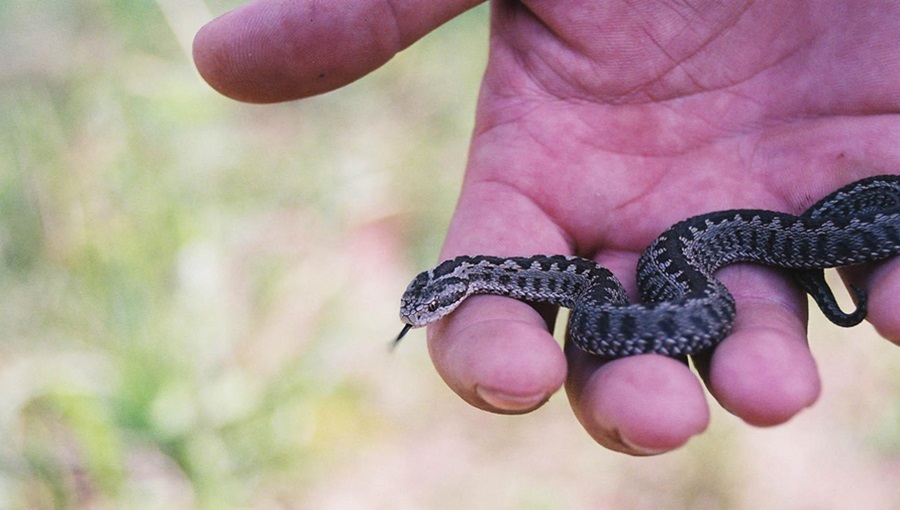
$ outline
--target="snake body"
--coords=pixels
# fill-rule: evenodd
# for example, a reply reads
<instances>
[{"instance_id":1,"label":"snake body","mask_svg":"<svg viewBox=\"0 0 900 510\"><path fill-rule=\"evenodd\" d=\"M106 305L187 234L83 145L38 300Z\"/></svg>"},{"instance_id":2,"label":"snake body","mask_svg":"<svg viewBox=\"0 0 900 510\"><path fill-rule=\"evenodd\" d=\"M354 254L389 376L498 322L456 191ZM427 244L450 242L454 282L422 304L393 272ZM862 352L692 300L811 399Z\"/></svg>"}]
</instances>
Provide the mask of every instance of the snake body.
<instances>
[{"instance_id":1,"label":"snake body","mask_svg":"<svg viewBox=\"0 0 900 510\"><path fill-rule=\"evenodd\" d=\"M571 309L567 336L577 346L590 353L612 358L647 353L680 356L693 354L716 345L730 333L736 313L734 299L726 287L713 274L728 263L749 262L789 269L796 281L812 296L828 319L842 326L853 326L865 317L867 300L865 291L853 287L858 307L851 314L842 312L824 278L823 269L883 260L900 253L900 176L884 175L860 180L829 194L799 216L781 212L746 209L722 211L691 217L670 227L649 245L638 261L637 280L642 302L631 304L621 284L611 272L588 259L559 255L540 255L523 257L463 256L450 259L419 275L411 282L401 300L401 319L406 325L398 340L411 328L423 326L450 313L471 294L496 294L532 302L545 302Z\"/></svg>"}]
</instances>

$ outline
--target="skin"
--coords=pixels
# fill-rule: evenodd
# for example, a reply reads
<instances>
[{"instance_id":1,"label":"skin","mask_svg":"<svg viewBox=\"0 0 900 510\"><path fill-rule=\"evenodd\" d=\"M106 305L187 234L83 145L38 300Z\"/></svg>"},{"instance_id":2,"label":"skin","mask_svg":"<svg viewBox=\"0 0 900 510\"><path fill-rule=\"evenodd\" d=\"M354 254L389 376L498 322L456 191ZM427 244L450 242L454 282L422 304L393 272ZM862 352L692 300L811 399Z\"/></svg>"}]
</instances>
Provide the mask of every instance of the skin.
<instances>
[{"instance_id":1,"label":"skin","mask_svg":"<svg viewBox=\"0 0 900 510\"><path fill-rule=\"evenodd\" d=\"M729 208L763 208L798 213L835 188L873 174L900 173L900 4L890 2L822 1L768 2L736 1L699 2L538 0L518 2L494 1L489 64L484 77L463 189L441 257L469 254L524 255L539 253L573 254L593 258L613 271L626 285L634 299L634 267L641 250L666 227L688 216ZM818 399L821 383L806 338L806 298L778 270L737 264L718 274L735 296L739 313L733 334L711 353L694 359L701 381L681 361L649 355L603 363L569 346L562 352L548 331L556 311L493 296L476 296L428 330L429 349L435 366L448 385L471 405L493 412L516 414L537 409L564 384L574 412L588 433L603 446L635 455L659 454L677 448L708 427L709 413L702 383L722 407L754 426L771 426L785 422ZM442 23L481 2L469 0L259 0L213 21L197 34L194 51L197 68L212 87L239 101L272 102L303 98L343 86L374 69ZM884 338L900 344L900 259L844 272L844 278L870 290L870 320Z\"/></svg>"}]
</instances>

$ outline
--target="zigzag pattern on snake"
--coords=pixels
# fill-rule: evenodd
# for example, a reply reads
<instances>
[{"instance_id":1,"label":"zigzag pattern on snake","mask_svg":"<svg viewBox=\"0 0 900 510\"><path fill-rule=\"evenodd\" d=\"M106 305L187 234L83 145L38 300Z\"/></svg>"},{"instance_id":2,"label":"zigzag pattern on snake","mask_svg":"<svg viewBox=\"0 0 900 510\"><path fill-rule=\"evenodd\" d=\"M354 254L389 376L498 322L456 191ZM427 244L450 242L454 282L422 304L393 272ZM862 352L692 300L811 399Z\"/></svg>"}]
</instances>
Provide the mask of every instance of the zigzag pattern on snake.
<instances>
[{"instance_id":1,"label":"zigzag pattern on snake","mask_svg":"<svg viewBox=\"0 0 900 510\"><path fill-rule=\"evenodd\" d=\"M572 309L568 325L568 339L587 352L611 358L647 353L680 356L693 354L714 346L730 333L736 312L733 296L713 274L723 266L739 262L749 262L790 269L797 282L811 295L829 320L843 326L853 326L865 318L867 301L865 291L853 287L858 307L851 313L842 312L824 278L823 269L878 261L900 254L900 176L885 175L859 180L826 196L799 216L766 210L729 210L691 217L667 229L642 253L636 270L641 303L631 304L620 282L611 272L588 259L559 255L540 255L525 257L461 256L446 261L418 275L409 285L401 300L401 320L406 324L397 341L411 328L423 326L451 313L466 297L475 294L496 294L532 302L544 302Z\"/></svg>"}]
</instances>

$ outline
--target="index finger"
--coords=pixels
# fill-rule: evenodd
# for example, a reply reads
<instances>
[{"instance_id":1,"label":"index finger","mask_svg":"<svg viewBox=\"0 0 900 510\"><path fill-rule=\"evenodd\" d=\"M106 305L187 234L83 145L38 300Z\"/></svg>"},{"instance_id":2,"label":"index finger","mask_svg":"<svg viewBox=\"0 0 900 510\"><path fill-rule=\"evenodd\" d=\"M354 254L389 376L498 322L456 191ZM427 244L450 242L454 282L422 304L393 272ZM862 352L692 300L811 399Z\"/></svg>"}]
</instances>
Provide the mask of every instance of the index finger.
<instances>
[{"instance_id":1,"label":"index finger","mask_svg":"<svg viewBox=\"0 0 900 510\"><path fill-rule=\"evenodd\" d=\"M550 332L556 311L549 308L538 309L521 302L496 296L476 296L465 301L455 312L428 328L429 349L437 371L452 389L471 405L496 412L509 413L527 412L539 406L561 387L566 377L566 361L561 349ZM485 254L505 256L545 253L569 253L571 249L560 228L532 202L513 188L498 182L466 183L449 230L441 258L448 258L463 254Z\"/></svg>"}]
</instances>

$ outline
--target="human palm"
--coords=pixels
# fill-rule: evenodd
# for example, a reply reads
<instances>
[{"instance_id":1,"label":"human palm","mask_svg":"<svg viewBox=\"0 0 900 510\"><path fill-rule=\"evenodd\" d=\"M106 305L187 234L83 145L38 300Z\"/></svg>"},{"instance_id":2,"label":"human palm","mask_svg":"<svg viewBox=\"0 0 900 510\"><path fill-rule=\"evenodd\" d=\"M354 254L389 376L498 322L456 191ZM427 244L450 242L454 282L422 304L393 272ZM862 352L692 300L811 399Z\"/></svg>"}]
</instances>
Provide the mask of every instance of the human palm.
<instances>
[{"instance_id":1,"label":"human palm","mask_svg":"<svg viewBox=\"0 0 900 510\"><path fill-rule=\"evenodd\" d=\"M465 254L521 255L562 252L595 259L618 275L634 297L634 268L640 252L665 228L688 216L729 208L763 208L798 213L835 188L868 175L897 172L900 99L900 6L878 2L711 2L691 7L655 1L634 2L570 0L503 1L493 3L490 59L482 87L464 188L441 256ZM701 385L684 363L651 354L604 363L571 347L562 353L548 331L556 311L494 296L477 296L429 329L429 348L436 367L448 385L470 404L496 412L521 413L538 407L565 382L572 407L588 432L604 446L635 454L660 453L677 447L707 426L708 412ZM194 50L199 70L214 87L237 99L262 102L294 99L337 88L375 68L439 24L479 2L356 1L335 3L262 0L208 25L197 37ZM733 333L713 353L694 359L713 396L726 408L753 425L773 425L787 420L816 399L820 386L815 364L805 343L806 298L778 270L736 264L718 274L735 296L739 314ZM900 343L900 259L845 274L870 290L870 320L885 337Z\"/></svg>"}]
</instances>

